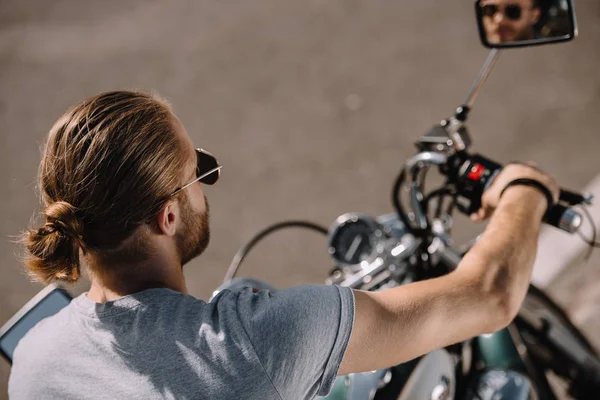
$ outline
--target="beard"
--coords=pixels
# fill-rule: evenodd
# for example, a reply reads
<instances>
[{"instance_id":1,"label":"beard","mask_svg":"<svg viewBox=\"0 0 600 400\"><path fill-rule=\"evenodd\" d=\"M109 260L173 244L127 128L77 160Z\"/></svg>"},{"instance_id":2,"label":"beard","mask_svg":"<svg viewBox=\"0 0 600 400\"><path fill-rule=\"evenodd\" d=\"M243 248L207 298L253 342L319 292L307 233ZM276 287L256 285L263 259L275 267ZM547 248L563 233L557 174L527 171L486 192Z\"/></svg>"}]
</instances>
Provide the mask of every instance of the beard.
<instances>
[{"instance_id":1,"label":"beard","mask_svg":"<svg viewBox=\"0 0 600 400\"><path fill-rule=\"evenodd\" d=\"M182 266L186 264L194 258L202 254L207 247L210 240L209 217L209 205L205 196L205 202L206 208L204 213L199 213L193 209L186 194L180 201L182 211L183 229L176 234L176 242L178 251Z\"/></svg>"}]
</instances>

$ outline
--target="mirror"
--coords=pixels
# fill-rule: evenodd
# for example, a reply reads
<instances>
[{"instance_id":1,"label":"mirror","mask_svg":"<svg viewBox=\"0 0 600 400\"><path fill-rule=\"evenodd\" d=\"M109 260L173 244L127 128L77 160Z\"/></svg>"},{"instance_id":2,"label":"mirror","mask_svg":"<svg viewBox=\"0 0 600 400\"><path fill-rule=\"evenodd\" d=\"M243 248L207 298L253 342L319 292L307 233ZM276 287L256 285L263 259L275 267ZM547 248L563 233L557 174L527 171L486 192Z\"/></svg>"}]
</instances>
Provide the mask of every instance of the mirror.
<instances>
[{"instance_id":1,"label":"mirror","mask_svg":"<svg viewBox=\"0 0 600 400\"><path fill-rule=\"evenodd\" d=\"M572 40L577 34L575 14L572 0L477 0L475 4L479 30L482 42L486 47L493 48L518 47L545 44Z\"/></svg>"},{"instance_id":2,"label":"mirror","mask_svg":"<svg viewBox=\"0 0 600 400\"><path fill-rule=\"evenodd\" d=\"M0 355L4 356L9 362L12 362L13 353L20 339L35 325L43 319L56 313L70 303L71 297L67 292L53 285L49 285L39 293L15 314L15 316L0 328Z\"/></svg>"}]
</instances>

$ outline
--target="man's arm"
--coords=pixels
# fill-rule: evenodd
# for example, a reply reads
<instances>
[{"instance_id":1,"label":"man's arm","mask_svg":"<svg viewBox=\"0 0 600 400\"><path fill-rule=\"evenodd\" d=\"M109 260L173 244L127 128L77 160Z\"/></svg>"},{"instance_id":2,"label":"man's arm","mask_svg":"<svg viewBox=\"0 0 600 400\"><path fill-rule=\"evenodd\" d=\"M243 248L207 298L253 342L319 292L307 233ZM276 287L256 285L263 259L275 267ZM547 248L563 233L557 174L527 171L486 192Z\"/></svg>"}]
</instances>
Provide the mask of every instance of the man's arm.
<instances>
[{"instance_id":1,"label":"man's arm","mask_svg":"<svg viewBox=\"0 0 600 400\"><path fill-rule=\"evenodd\" d=\"M555 194L559 191L552 179L528 167L514 166L503 172L483 198L484 208L475 219L485 218L493 212L492 219L479 241L465 256L455 271L445 276L378 292L355 291L355 318L352 334L338 374L373 370L396 365L432 351L484 333L494 332L508 325L516 315L527 291L535 257L538 237L542 218L547 206L545 197L533 187L513 186L507 190L500 201L500 190L511 180L523 177L529 177L544 182Z\"/></svg>"}]
</instances>

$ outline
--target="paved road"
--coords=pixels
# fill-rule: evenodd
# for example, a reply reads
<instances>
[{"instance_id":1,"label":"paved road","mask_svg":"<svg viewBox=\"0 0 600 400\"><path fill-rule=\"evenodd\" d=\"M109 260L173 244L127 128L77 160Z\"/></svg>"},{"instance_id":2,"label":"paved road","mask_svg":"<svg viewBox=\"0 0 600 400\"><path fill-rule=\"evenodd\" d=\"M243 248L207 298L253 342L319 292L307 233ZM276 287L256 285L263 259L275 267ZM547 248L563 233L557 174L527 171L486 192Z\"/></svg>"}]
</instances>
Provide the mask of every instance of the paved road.
<instances>
[{"instance_id":1,"label":"paved road","mask_svg":"<svg viewBox=\"0 0 600 400\"><path fill-rule=\"evenodd\" d=\"M309 0L301 2L279 0L146 2L139 0L106 0L102 2L9 0L0 2L0 168L0 206L6 211L0 227L0 263L2 267L0 324L41 288L23 277L13 237L26 227L39 204L35 195L35 176L44 135L58 116L71 104L97 92L120 88L153 88L171 101L195 143L216 153L224 165L222 182L207 192L211 204L213 240L205 255L186 267L191 293L205 299L218 284L236 249L258 229L282 219L301 218L328 225L343 212L358 211L374 215L388 212L391 184L403 160L413 152L413 140L462 102L488 52L478 43L471 1L405 1ZM471 128L477 150L499 160L532 159L574 189L582 189L600 170L598 127L600 123L600 76L599 72L600 4L594 0L581 0L577 3L581 35L574 43L504 52L472 113ZM250 255L241 273L267 280L282 287L323 281L329 265L322 238L309 232L290 231L266 240L258 251ZM576 302L560 283L552 288L567 305L599 305L600 298L591 291L580 291ZM596 257L593 265L569 275L578 287L597 284L599 261ZM462 222L456 234L459 242L473 236L480 228ZM596 312L581 321L595 337L600 331ZM0 399L5 391L9 367L0 362Z\"/></svg>"}]
</instances>

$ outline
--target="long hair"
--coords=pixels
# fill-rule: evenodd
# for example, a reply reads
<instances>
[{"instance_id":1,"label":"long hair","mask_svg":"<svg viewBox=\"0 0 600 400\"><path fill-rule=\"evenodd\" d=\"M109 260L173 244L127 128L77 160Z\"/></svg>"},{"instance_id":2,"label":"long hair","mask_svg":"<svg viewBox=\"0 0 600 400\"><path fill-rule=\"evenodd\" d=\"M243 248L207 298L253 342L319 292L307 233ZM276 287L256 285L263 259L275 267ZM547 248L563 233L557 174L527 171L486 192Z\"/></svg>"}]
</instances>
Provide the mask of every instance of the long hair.
<instances>
[{"instance_id":1,"label":"long hair","mask_svg":"<svg viewBox=\"0 0 600 400\"><path fill-rule=\"evenodd\" d=\"M47 283L53 280L76 281L80 275L80 252L92 252L104 255L104 261L111 262L144 256L144 241L129 239L139 226L149 223L173 190L181 184L181 176L186 160L183 141L175 134L174 116L166 103L152 94L127 91L114 91L100 94L77 104L60 117L49 132L39 171L39 187L44 207L45 223L24 233L23 239L26 249L25 268L34 279Z\"/></svg>"}]
</instances>

